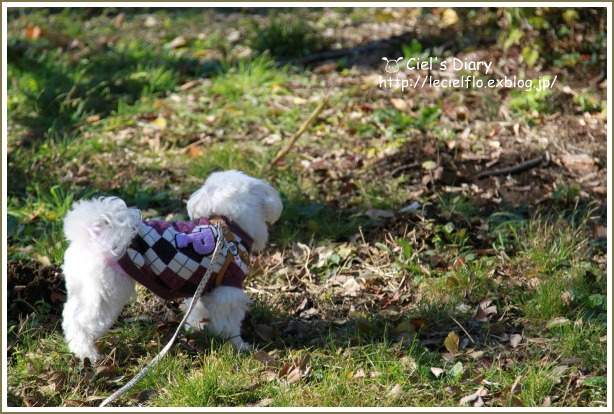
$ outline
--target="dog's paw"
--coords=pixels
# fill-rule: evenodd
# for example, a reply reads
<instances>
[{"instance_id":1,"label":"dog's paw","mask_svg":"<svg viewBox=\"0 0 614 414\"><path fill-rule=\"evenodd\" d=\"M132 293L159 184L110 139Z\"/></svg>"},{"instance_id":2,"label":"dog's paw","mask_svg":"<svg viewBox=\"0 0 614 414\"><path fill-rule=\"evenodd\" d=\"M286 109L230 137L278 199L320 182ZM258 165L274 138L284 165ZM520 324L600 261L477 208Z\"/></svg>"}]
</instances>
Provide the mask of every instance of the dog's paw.
<instances>
[{"instance_id":1,"label":"dog's paw","mask_svg":"<svg viewBox=\"0 0 614 414\"><path fill-rule=\"evenodd\" d=\"M208 325L208 321L206 320L192 320L188 319L183 327L183 329L187 332L194 332L203 331Z\"/></svg>"},{"instance_id":2,"label":"dog's paw","mask_svg":"<svg viewBox=\"0 0 614 414\"><path fill-rule=\"evenodd\" d=\"M76 353L76 356L82 361L85 366L96 365L101 362L102 358L102 355L95 350L88 350L90 351Z\"/></svg>"},{"instance_id":3,"label":"dog's paw","mask_svg":"<svg viewBox=\"0 0 614 414\"><path fill-rule=\"evenodd\" d=\"M69 347L71 351L75 356L86 364L88 364L87 360L92 364L96 364L102 360L102 355L98 351L95 345L87 341L80 341L76 338L71 339L73 340L68 340Z\"/></svg>"},{"instance_id":4,"label":"dog's paw","mask_svg":"<svg viewBox=\"0 0 614 414\"><path fill-rule=\"evenodd\" d=\"M101 361L102 360L102 356L100 354L96 354L91 356L87 356L82 359L82 362L85 368L89 367L90 366L94 366L98 365Z\"/></svg>"},{"instance_id":5,"label":"dog's paw","mask_svg":"<svg viewBox=\"0 0 614 414\"><path fill-rule=\"evenodd\" d=\"M236 351L240 353L247 353L252 352L253 348L249 343L245 342L242 338L238 337L237 337L230 339L230 341Z\"/></svg>"}]
</instances>

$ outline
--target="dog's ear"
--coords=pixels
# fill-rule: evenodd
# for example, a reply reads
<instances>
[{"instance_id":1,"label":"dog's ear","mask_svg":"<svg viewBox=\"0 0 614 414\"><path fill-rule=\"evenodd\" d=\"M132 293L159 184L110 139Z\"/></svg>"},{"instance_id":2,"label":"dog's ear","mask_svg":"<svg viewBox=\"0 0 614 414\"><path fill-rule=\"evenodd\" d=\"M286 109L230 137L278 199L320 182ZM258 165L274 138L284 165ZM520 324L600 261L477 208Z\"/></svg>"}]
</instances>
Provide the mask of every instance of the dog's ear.
<instances>
[{"instance_id":1,"label":"dog's ear","mask_svg":"<svg viewBox=\"0 0 614 414\"><path fill-rule=\"evenodd\" d=\"M90 236L90 238L92 241L96 241L100 238L101 230L99 226L93 225L86 228Z\"/></svg>"},{"instance_id":2,"label":"dog's ear","mask_svg":"<svg viewBox=\"0 0 614 414\"><path fill-rule=\"evenodd\" d=\"M107 216L103 214L96 219L92 224L86 227L92 241L99 242L100 241L105 229L112 228L112 224L110 220Z\"/></svg>"},{"instance_id":3,"label":"dog's ear","mask_svg":"<svg viewBox=\"0 0 614 414\"><path fill-rule=\"evenodd\" d=\"M249 190L254 194L259 197L263 210L265 221L270 224L276 222L280 217L283 207L281 199L277 191L272 187L263 181L257 179L257 183Z\"/></svg>"},{"instance_id":4,"label":"dog's ear","mask_svg":"<svg viewBox=\"0 0 614 414\"><path fill-rule=\"evenodd\" d=\"M191 220L194 220L202 218L208 218L211 211L209 192L213 190L209 187L204 186L198 190L191 195L187 203L187 211L189 216Z\"/></svg>"}]
</instances>

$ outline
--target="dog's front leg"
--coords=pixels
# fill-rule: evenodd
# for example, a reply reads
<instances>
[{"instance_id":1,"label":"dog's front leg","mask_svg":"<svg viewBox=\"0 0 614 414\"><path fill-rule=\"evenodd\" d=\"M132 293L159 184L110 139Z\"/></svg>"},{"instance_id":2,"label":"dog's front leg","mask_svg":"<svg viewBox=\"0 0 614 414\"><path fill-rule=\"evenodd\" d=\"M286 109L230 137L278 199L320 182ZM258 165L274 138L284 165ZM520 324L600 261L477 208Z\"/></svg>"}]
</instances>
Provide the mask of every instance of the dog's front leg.
<instances>
[{"instance_id":1,"label":"dog's front leg","mask_svg":"<svg viewBox=\"0 0 614 414\"><path fill-rule=\"evenodd\" d=\"M214 334L228 340L238 352L247 352L252 349L251 345L243 340L241 336L241 324L248 309L251 301L244 291L235 287L221 286L216 288L210 293L200 298L194 307L188 319L188 325L196 329L201 329L206 325L213 335ZM185 304L189 306L191 298Z\"/></svg>"}]
</instances>

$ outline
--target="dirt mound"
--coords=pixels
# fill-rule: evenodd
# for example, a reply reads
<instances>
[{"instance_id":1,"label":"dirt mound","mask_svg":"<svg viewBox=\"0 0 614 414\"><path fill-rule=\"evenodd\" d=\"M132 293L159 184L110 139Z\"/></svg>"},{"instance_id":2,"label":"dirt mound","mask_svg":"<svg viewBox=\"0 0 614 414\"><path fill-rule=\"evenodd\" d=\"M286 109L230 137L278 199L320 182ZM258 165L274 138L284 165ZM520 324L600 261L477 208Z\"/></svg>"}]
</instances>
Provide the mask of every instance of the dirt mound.
<instances>
[{"instance_id":1,"label":"dirt mound","mask_svg":"<svg viewBox=\"0 0 614 414\"><path fill-rule=\"evenodd\" d=\"M48 313L55 314L61 314L62 305L66 298L63 276L59 265L44 266L35 262L25 261L10 261L7 266L8 310L8 317L14 319L26 314L43 310Z\"/></svg>"},{"instance_id":2,"label":"dirt mound","mask_svg":"<svg viewBox=\"0 0 614 414\"><path fill-rule=\"evenodd\" d=\"M529 205L533 207L565 202L577 197L586 202L597 202L600 206L605 205L607 161L602 149L606 142L605 133L595 133L595 142L586 142L573 146L568 150L556 140L545 149L532 144L528 139L508 139L496 141L497 145L490 145L488 140L472 145L460 139L454 142L452 146L442 140L430 138L420 138L407 141L400 150L376 163L373 168L378 177L397 177L402 174L408 177L408 182L416 196L434 193L461 193L473 199L476 205L500 204L503 200L513 206ZM425 165L424 161L431 162L432 166Z\"/></svg>"}]
</instances>

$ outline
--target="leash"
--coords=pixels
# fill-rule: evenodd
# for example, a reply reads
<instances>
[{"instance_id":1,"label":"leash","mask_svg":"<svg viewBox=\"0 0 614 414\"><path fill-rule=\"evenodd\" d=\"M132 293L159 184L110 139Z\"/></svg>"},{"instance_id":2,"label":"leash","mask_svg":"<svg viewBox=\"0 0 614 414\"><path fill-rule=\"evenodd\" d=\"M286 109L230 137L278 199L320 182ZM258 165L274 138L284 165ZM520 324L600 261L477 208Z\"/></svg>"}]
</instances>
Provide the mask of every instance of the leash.
<instances>
[{"instance_id":1,"label":"leash","mask_svg":"<svg viewBox=\"0 0 614 414\"><path fill-rule=\"evenodd\" d=\"M194 294L193 299L183 318L179 324L173 336L167 344L154 359L153 359L132 379L121 388L103 401L99 407L104 407L111 402L117 399L126 393L154 367L155 367L171 348L193 309L197 301L200 297L207 283L211 276L221 245L225 243L225 239L221 222L217 222L216 226L218 234L218 239L211 257L211 265L207 270L200 282Z\"/></svg>"}]
</instances>

